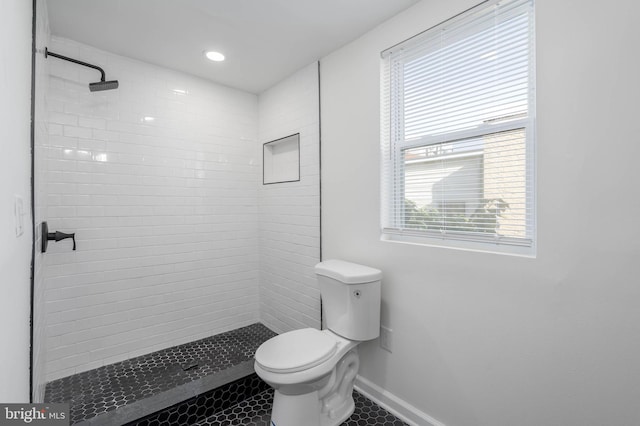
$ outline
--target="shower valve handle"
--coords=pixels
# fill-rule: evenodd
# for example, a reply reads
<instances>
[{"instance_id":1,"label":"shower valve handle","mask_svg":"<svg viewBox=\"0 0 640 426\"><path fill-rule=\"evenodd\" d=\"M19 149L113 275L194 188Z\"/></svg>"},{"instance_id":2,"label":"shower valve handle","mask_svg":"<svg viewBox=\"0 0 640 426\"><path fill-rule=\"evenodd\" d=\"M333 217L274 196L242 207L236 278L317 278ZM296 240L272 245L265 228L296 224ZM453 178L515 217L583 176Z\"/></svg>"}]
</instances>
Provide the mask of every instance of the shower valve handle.
<instances>
[{"instance_id":1,"label":"shower valve handle","mask_svg":"<svg viewBox=\"0 0 640 426\"><path fill-rule=\"evenodd\" d=\"M41 223L41 236L42 234L41 242L41 252L45 253L48 245L48 241L52 240L56 242L66 239L71 238L73 241L73 250L77 250L76 249L75 233L68 234L57 231L52 233L48 232L48 225L46 221Z\"/></svg>"},{"instance_id":2,"label":"shower valve handle","mask_svg":"<svg viewBox=\"0 0 640 426\"><path fill-rule=\"evenodd\" d=\"M57 231L55 232L51 232L47 233L47 240L55 240L56 243L61 240L65 240L70 237L73 241L73 248L75 251L76 247L76 235L75 233L71 234L66 234L63 232Z\"/></svg>"},{"instance_id":3,"label":"shower valve handle","mask_svg":"<svg viewBox=\"0 0 640 426\"><path fill-rule=\"evenodd\" d=\"M68 234L57 231L54 233L48 233L47 235L47 239L50 240L54 240L57 242L62 240L65 239L71 238L73 241L73 249L75 252L76 248L75 233L72 233Z\"/></svg>"}]
</instances>

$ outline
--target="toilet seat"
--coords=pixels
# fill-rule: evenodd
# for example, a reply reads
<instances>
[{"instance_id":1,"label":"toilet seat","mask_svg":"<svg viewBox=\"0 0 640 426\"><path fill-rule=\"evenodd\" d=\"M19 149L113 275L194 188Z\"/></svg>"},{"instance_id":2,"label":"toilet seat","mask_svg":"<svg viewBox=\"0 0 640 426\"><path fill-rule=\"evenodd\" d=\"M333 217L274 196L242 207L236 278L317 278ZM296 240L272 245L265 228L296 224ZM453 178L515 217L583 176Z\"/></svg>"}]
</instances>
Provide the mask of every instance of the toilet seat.
<instances>
[{"instance_id":1,"label":"toilet seat","mask_svg":"<svg viewBox=\"0 0 640 426\"><path fill-rule=\"evenodd\" d=\"M336 353L338 342L329 334L313 328L307 328L284 333L274 337L263 343L256 352L255 357L256 363L265 370L276 373L293 373L312 368L325 362Z\"/></svg>"}]
</instances>

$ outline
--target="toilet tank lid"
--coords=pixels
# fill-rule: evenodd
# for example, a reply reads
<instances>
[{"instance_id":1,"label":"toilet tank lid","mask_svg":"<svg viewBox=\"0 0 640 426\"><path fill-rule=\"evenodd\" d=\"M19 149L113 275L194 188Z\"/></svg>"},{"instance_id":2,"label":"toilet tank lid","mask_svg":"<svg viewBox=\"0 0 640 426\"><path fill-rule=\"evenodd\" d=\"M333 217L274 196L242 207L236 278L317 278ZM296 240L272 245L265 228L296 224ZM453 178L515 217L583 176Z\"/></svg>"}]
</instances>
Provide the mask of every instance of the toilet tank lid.
<instances>
[{"instance_id":1,"label":"toilet tank lid","mask_svg":"<svg viewBox=\"0 0 640 426\"><path fill-rule=\"evenodd\" d=\"M316 274L332 278L346 284L356 284L372 282L380 280L382 277L382 273L380 270L370 267L341 260L332 259L320 262L315 267Z\"/></svg>"}]
</instances>

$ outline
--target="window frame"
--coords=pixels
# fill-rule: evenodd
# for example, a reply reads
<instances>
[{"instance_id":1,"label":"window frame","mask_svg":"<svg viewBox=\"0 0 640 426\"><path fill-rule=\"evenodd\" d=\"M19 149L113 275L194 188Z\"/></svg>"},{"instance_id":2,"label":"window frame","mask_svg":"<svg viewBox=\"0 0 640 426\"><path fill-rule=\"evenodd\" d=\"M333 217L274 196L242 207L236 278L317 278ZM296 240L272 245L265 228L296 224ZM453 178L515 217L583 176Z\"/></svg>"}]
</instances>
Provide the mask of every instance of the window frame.
<instances>
[{"instance_id":1,"label":"window frame","mask_svg":"<svg viewBox=\"0 0 640 426\"><path fill-rule=\"evenodd\" d=\"M534 0L526 0L531 6L529 29L530 50L528 60L528 81L527 116L508 120L493 122L485 122L473 128L427 135L410 140L404 140L404 97L399 95L403 93L404 77L396 78L402 74L403 61L394 59L387 53L392 49L401 49L404 43L416 44L416 40L422 33L382 53L381 72L381 105L382 131L388 129L388 134L382 136L381 186L383 191L381 199L381 240L386 241L417 244L431 246L532 257L536 256L536 169L535 154L536 150L535 83L535 7ZM412 229L400 226L405 221L405 192L403 151L408 149L432 146L473 138L482 138L496 133L516 131L524 128L525 146L525 228L526 238L507 237L496 235L479 235L469 232L451 230L447 231ZM487 7L492 7L505 0L486 1L451 19L463 19L469 14ZM448 20L425 31L425 33L438 28L452 20Z\"/></svg>"}]
</instances>

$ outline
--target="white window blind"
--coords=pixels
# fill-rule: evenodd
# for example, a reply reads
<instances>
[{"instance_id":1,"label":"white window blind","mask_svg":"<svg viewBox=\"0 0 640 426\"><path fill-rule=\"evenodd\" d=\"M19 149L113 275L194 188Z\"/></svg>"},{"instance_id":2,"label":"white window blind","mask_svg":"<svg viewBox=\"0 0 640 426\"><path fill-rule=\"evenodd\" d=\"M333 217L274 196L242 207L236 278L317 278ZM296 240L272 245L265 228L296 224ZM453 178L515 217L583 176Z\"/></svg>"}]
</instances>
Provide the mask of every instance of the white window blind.
<instances>
[{"instance_id":1,"label":"white window blind","mask_svg":"<svg viewBox=\"0 0 640 426\"><path fill-rule=\"evenodd\" d=\"M477 248L495 251L532 254L535 234L534 159L534 96L535 92L533 0L507 0L486 2L383 52L381 76L382 110L382 215L383 239Z\"/></svg>"}]
</instances>

